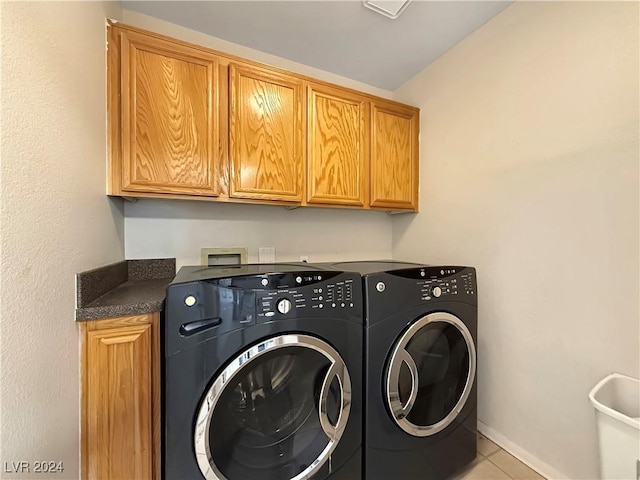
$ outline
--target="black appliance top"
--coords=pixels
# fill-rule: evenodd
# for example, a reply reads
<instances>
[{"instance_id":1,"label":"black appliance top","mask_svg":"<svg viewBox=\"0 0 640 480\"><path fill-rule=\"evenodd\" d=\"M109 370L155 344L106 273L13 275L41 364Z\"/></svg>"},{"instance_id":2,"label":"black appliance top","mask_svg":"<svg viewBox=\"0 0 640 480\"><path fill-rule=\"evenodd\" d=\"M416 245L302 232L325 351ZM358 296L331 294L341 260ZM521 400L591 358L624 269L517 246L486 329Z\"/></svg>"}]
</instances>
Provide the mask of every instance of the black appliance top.
<instances>
[{"instance_id":1,"label":"black appliance top","mask_svg":"<svg viewBox=\"0 0 640 480\"><path fill-rule=\"evenodd\" d=\"M363 275L386 272L395 270L404 269L424 267L426 265L413 263L388 260L373 260L369 261L352 261L321 264L327 268L334 270L357 272Z\"/></svg>"},{"instance_id":2,"label":"black appliance top","mask_svg":"<svg viewBox=\"0 0 640 480\"><path fill-rule=\"evenodd\" d=\"M310 264L301 262L302 263L283 263L261 264L246 264L227 266L185 266L180 269L171 284L177 284L203 280L208 280L239 276L271 274L296 272L315 271L322 271L323 269Z\"/></svg>"}]
</instances>

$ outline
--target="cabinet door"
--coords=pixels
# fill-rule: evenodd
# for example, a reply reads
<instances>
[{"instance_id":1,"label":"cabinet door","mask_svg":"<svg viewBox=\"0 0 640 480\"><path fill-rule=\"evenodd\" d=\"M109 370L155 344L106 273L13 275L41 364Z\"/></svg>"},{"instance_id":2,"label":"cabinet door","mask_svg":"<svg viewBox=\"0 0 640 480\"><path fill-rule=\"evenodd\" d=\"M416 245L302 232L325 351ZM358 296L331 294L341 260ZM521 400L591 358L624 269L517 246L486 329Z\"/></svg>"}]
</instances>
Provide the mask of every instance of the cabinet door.
<instances>
[{"instance_id":1,"label":"cabinet door","mask_svg":"<svg viewBox=\"0 0 640 480\"><path fill-rule=\"evenodd\" d=\"M366 109L368 105L364 97L339 89L317 85L308 85L308 201L314 203L353 205L363 205L366 197L368 150L365 135L368 130Z\"/></svg>"},{"instance_id":2,"label":"cabinet door","mask_svg":"<svg viewBox=\"0 0 640 480\"><path fill-rule=\"evenodd\" d=\"M418 210L418 150L419 110L381 102L373 102L372 107L371 174L371 206L398 209Z\"/></svg>"},{"instance_id":3,"label":"cabinet door","mask_svg":"<svg viewBox=\"0 0 640 480\"><path fill-rule=\"evenodd\" d=\"M123 172L122 187L123 191L216 196L218 192L217 170L219 161L218 130L218 58L197 48L173 43L131 31L123 31L121 35L121 97L122 161Z\"/></svg>"},{"instance_id":4,"label":"cabinet door","mask_svg":"<svg viewBox=\"0 0 640 480\"><path fill-rule=\"evenodd\" d=\"M298 202L302 200L303 177L304 173L303 165L302 84L299 79L256 67L231 64L229 72L230 80L230 149L231 165L230 196L241 198L275 200Z\"/></svg>"},{"instance_id":5,"label":"cabinet door","mask_svg":"<svg viewBox=\"0 0 640 480\"><path fill-rule=\"evenodd\" d=\"M86 332L86 380L84 385L86 426L86 478L105 479L151 479L153 475L153 413L152 324L143 324Z\"/></svg>"}]
</instances>

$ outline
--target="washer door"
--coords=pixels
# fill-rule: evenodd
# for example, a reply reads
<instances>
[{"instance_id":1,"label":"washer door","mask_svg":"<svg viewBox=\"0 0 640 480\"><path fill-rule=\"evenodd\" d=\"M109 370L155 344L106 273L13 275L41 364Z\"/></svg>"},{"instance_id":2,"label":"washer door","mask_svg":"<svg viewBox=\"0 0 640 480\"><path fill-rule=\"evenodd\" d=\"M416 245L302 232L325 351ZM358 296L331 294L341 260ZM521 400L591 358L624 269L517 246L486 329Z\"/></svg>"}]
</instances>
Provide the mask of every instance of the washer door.
<instances>
[{"instance_id":1,"label":"washer door","mask_svg":"<svg viewBox=\"0 0 640 480\"><path fill-rule=\"evenodd\" d=\"M206 479L254 480L280 478L300 480L310 478L330 457L342 435L348 420L351 402L351 381L345 363L336 350L320 339L306 335L289 334L270 338L249 348L236 357L215 379L200 404L195 426L195 454L201 471Z\"/></svg>"},{"instance_id":2,"label":"washer door","mask_svg":"<svg viewBox=\"0 0 640 480\"><path fill-rule=\"evenodd\" d=\"M473 385L476 369L476 351L471 334L463 322L457 317L448 313L440 312L426 315L413 323L397 342L393 349L387 366L385 391L387 406L395 422L405 431L414 436L423 437L435 434L447 427L458 415L466 403Z\"/></svg>"}]
</instances>

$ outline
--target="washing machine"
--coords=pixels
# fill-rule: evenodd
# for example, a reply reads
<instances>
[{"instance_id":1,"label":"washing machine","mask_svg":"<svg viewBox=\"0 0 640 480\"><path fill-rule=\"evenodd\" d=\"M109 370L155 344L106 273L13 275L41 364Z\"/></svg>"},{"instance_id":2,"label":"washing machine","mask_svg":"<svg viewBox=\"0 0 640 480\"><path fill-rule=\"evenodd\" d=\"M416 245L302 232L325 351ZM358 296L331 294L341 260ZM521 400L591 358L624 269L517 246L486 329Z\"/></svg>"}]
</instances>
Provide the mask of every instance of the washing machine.
<instances>
[{"instance_id":1,"label":"washing machine","mask_svg":"<svg viewBox=\"0 0 640 480\"><path fill-rule=\"evenodd\" d=\"M360 275L337 271L327 272L309 265L273 264L230 267L183 267L167 289L163 335L163 367L162 464L163 478L170 480L208 479L212 480L361 479L362 411L362 295Z\"/></svg>"},{"instance_id":2,"label":"washing machine","mask_svg":"<svg viewBox=\"0 0 640 480\"><path fill-rule=\"evenodd\" d=\"M354 270L362 273L365 303L365 353L364 461L364 477L368 480L409 479L447 479L474 460L476 453L477 396L476 391L477 286L475 268L460 266L431 266L393 262L349 262L333 264L332 268Z\"/></svg>"}]
</instances>

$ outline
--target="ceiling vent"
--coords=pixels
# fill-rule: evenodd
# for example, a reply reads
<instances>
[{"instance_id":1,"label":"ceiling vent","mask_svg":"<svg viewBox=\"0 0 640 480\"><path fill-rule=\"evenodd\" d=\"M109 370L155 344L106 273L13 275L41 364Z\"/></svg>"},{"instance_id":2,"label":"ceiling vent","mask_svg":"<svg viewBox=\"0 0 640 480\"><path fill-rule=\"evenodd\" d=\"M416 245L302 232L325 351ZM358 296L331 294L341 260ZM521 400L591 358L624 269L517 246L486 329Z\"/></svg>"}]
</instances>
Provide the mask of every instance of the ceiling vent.
<instances>
[{"instance_id":1,"label":"ceiling vent","mask_svg":"<svg viewBox=\"0 0 640 480\"><path fill-rule=\"evenodd\" d=\"M363 5L368 8L380 14L392 19L398 18L406 8L411 1L412 0L363 0Z\"/></svg>"}]
</instances>

